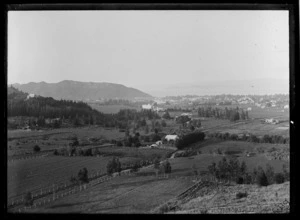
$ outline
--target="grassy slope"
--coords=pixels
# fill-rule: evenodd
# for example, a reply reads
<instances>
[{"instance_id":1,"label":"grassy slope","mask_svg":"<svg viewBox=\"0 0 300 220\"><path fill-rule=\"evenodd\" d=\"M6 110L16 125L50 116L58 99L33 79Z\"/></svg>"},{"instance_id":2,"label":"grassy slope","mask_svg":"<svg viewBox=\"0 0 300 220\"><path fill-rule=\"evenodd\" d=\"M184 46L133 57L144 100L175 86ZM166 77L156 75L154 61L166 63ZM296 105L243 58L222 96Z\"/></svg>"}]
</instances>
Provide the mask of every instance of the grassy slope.
<instances>
[{"instance_id":1,"label":"grassy slope","mask_svg":"<svg viewBox=\"0 0 300 220\"><path fill-rule=\"evenodd\" d=\"M120 176L108 182L97 185L92 188L77 194L72 195L56 201L50 205L40 209L32 210L32 212L45 213L145 213L150 211L151 209L175 196L186 188L193 184L190 180L170 178L172 179L158 179L153 176Z\"/></svg>"},{"instance_id":2,"label":"grassy slope","mask_svg":"<svg viewBox=\"0 0 300 220\"><path fill-rule=\"evenodd\" d=\"M280 204L282 204L285 200L289 201L290 195L290 182L286 182L282 184L276 184L265 187L260 187L256 185L242 185L222 186L217 190L208 190L206 194L202 196L192 199L184 204L181 205L179 211L176 211L176 213L201 213L201 209L206 209L210 213L238 213L242 212L267 213L273 213L275 208ZM238 192L247 192L248 196L246 198L236 199L236 193ZM286 208L285 210L281 212L287 212ZM289 207L285 204L285 208ZM225 209L219 208L221 207L225 207Z\"/></svg>"}]
</instances>

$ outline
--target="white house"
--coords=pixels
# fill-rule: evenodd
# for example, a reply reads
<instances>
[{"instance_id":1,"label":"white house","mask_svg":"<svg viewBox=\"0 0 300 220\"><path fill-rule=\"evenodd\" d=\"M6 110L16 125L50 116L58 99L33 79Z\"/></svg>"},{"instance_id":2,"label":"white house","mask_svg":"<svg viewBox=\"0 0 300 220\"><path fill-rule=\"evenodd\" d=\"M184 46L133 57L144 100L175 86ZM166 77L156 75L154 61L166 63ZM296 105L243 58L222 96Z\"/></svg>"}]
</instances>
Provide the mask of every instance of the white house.
<instances>
[{"instance_id":1,"label":"white house","mask_svg":"<svg viewBox=\"0 0 300 220\"><path fill-rule=\"evenodd\" d=\"M35 94L28 94L26 99L32 98L35 97Z\"/></svg>"},{"instance_id":2,"label":"white house","mask_svg":"<svg viewBox=\"0 0 300 220\"><path fill-rule=\"evenodd\" d=\"M157 141L155 144L159 146L160 145L162 144L162 141Z\"/></svg>"},{"instance_id":3,"label":"white house","mask_svg":"<svg viewBox=\"0 0 300 220\"><path fill-rule=\"evenodd\" d=\"M252 109L253 108L249 107L248 106L247 111L251 111Z\"/></svg>"},{"instance_id":4,"label":"white house","mask_svg":"<svg viewBox=\"0 0 300 220\"><path fill-rule=\"evenodd\" d=\"M289 109L289 105L285 105L284 108L285 109Z\"/></svg>"},{"instance_id":5,"label":"white house","mask_svg":"<svg viewBox=\"0 0 300 220\"><path fill-rule=\"evenodd\" d=\"M175 140L179 139L178 135L166 135L165 138L167 141L177 141Z\"/></svg>"},{"instance_id":6,"label":"white house","mask_svg":"<svg viewBox=\"0 0 300 220\"><path fill-rule=\"evenodd\" d=\"M152 109L152 106L149 104L145 105L142 105L142 109L147 109L148 110Z\"/></svg>"}]
</instances>

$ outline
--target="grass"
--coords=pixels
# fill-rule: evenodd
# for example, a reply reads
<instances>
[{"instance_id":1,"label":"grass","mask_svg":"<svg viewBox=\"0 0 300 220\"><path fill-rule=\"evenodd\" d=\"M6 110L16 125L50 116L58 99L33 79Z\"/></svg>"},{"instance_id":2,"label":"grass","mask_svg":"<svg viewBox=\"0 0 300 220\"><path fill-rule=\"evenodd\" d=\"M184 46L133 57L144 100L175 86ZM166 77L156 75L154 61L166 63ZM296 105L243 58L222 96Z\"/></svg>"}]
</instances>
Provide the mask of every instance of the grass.
<instances>
[{"instance_id":1,"label":"grass","mask_svg":"<svg viewBox=\"0 0 300 220\"><path fill-rule=\"evenodd\" d=\"M120 176L108 182L103 183L80 193L66 197L55 202L44 208L33 210L33 212L44 213L120 213L146 213L160 204L172 198L185 189L193 184L190 180L170 178L171 179L158 179L152 176Z\"/></svg>"}]
</instances>

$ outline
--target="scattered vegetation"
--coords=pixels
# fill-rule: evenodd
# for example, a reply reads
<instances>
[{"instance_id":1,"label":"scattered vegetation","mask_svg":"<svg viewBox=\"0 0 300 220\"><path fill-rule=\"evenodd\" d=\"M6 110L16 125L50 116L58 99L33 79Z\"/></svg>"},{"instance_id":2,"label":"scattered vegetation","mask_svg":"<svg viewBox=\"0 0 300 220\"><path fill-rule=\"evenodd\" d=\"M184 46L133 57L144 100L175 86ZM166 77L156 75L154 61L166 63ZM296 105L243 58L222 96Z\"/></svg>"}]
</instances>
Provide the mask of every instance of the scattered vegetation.
<instances>
[{"instance_id":1,"label":"scattered vegetation","mask_svg":"<svg viewBox=\"0 0 300 220\"><path fill-rule=\"evenodd\" d=\"M244 198L248 196L248 193L246 192L239 192L236 194L236 198L239 199Z\"/></svg>"},{"instance_id":2,"label":"scattered vegetation","mask_svg":"<svg viewBox=\"0 0 300 220\"><path fill-rule=\"evenodd\" d=\"M38 145L36 145L33 147L33 151L36 153L40 152L41 149L40 148Z\"/></svg>"},{"instance_id":3,"label":"scattered vegetation","mask_svg":"<svg viewBox=\"0 0 300 220\"><path fill-rule=\"evenodd\" d=\"M119 158L113 157L111 161L108 162L107 167L107 172L110 176L113 173L117 172L121 172L122 168L121 170L121 164L119 160Z\"/></svg>"}]
</instances>

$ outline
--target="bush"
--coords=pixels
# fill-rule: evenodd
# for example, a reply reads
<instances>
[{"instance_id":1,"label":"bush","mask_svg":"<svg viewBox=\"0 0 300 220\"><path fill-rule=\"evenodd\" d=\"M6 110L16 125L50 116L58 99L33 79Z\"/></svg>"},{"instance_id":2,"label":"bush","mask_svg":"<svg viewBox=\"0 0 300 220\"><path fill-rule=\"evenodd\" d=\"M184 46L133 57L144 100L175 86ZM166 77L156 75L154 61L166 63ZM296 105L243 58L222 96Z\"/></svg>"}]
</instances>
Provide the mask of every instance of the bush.
<instances>
[{"instance_id":1,"label":"bush","mask_svg":"<svg viewBox=\"0 0 300 220\"><path fill-rule=\"evenodd\" d=\"M179 138L176 143L176 147L179 149L183 149L183 148L187 147L187 146L197 142L200 141L204 140L205 136L206 135L202 132L196 131L198 132L193 132L185 135Z\"/></svg>"},{"instance_id":2,"label":"bush","mask_svg":"<svg viewBox=\"0 0 300 220\"><path fill-rule=\"evenodd\" d=\"M268 179L264 171L263 171L261 173L260 171L257 175L256 182L259 186L268 186L269 184Z\"/></svg>"},{"instance_id":3,"label":"bush","mask_svg":"<svg viewBox=\"0 0 300 220\"><path fill-rule=\"evenodd\" d=\"M236 198L239 199L244 198L248 196L248 193L246 192L242 193L244 192L239 192L236 194Z\"/></svg>"},{"instance_id":4,"label":"bush","mask_svg":"<svg viewBox=\"0 0 300 220\"><path fill-rule=\"evenodd\" d=\"M239 184L244 184L244 178L242 177L237 177L236 179L236 183Z\"/></svg>"},{"instance_id":5,"label":"bush","mask_svg":"<svg viewBox=\"0 0 300 220\"><path fill-rule=\"evenodd\" d=\"M58 151L57 150L56 148L53 153L55 155L59 155Z\"/></svg>"},{"instance_id":6,"label":"bush","mask_svg":"<svg viewBox=\"0 0 300 220\"><path fill-rule=\"evenodd\" d=\"M107 172L109 175L115 172L121 172L121 167L122 167L120 162L118 158L113 157L111 161L108 162L107 167Z\"/></svg>"},{"instance_id":7,"label":"bush","mask_svg":"<svg viewBox=\"0 0 300 220\"><path fill-rule=\"evenodd\" d=\"M170 161L166 161L163 166L164 166L164 172L167 173L171 173L171 166L169 162Z\"/></svg>"},{"instance_id":8,"label":"bush","mask_svg":"<svg viewBox=\"0 0 300 220\"><path fill-rule=\"evenodd\" d=\"M86 168L83 168L83 169L79 171L78 176L78 180L82 183L87 183L89 182L88 177L88 172Z\"/></svg>"},{"instance_id":9,"label":"bush","mask_svg":"<svg viewBox=\"0 0 300 220\"><path fill-rule=\"evenodd\" d=\"M168 204L166 204L162 205L159 209L159 213L162 214L167 212L171 209L170 208Z\"/></svg>"},{"instance_id":10,"label":"bush","mask_svg":"<svg viewBox=\"0 0 300 220\"><path fill-rule=\"evenodd\" d=\"M276 173L274 177L275 183L278 184L284 183L285 180L284 175L283 173Z\"/></svg>"},{"instance_id":11,"label":"bush","mask_svg":"<svg viewBox=\"0 0 300 220\"><path fill-rule=\"evenodd\" d=\"M132 171L135 172L137 172L138 171L140 167L138 162L135 162L133 168L132 166Z\"/></svg>"},{"instance_id":12,"label":"bush","mask_svg":"<svg viewBox=\"0 0 300 220\"><path fill-rule=\"evenodd\" d=\"M37 145L35 145L33 149L33 151L37 153L38 152L40 152L40 147Z\"/></svg>"},{"instance_id":13,"label":"bush","mask_svg":"<svg viewBox=\"0 0 300 220\"><path fill-rule=\"evenodd\" d=\"M34 201L32 197L32 194L29 192L27 192L24 199L24 205L27 206L32 206L33 205L33 201Z\"/></svg>"}]
</instances>

